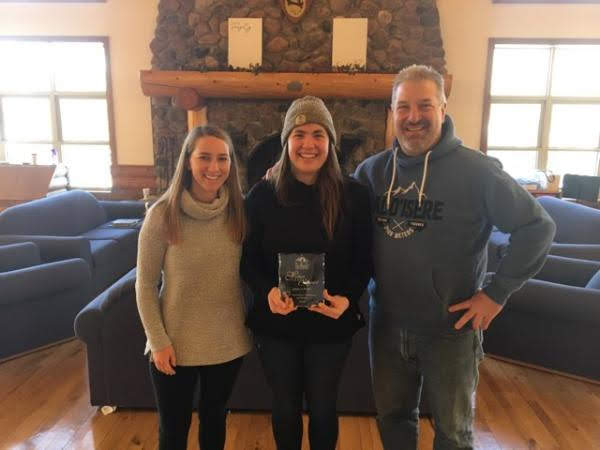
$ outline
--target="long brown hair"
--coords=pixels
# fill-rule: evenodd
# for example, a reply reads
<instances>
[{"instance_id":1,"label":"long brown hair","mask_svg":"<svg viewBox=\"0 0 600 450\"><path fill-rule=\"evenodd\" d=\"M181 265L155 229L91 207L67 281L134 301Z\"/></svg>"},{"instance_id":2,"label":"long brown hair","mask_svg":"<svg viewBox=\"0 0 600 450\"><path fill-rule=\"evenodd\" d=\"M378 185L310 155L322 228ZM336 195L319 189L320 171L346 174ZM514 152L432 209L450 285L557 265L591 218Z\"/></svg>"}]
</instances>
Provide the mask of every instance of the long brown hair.
<instances>
[{"instance_id":1,"label":"long brown hair","mask_svg":"<svg viewBox=\"0 0 600 450\"><path fill-rule=\"evenodd\" d=\"M227 145L231 162L230 173L224 184L229 190L229 199L227 209L227 222L231 236L236 242L243 243L247 228L243 205L243 200L238 173L238 167L233 144L229 135L221 128L211 125L197 126L190 130L183 143L179 159L172 179L168 189L160 198L156 204L166 203L163 218L167 240L172 245L179 244L181 228L180 218L181 196L184 189L190 189L193 180L188 161L195 148L196 142L199 138L210 136L220 139Z\"/></svg>"},{"instance_id":2,"label":"long brown hair","mask_svg":"<svg viewBox=\"0 0 600 450\"><path fill-rule=\"evenodd\" d=\"M343 191L342 187L343 177L337 157L336 150L329 135L329 148L327 158L322 167L320 168L315 185L319 195L320 205L323 225L329 239L332 239L341 208ZM288 152L288 143L286 142L283 148L279 161L274 165L271 180L275 187L276 194L279 201L284 205L290 204L289 195L290 186L294 178Z\"/></svg>"}]
</instances>

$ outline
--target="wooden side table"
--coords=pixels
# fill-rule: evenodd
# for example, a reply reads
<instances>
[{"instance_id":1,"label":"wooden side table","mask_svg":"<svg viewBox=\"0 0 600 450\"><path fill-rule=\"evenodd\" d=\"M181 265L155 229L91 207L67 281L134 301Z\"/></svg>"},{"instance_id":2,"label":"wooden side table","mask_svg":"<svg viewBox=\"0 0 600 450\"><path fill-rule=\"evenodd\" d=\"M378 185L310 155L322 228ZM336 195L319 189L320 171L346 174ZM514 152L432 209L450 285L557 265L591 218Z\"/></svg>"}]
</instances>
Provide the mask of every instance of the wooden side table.
<instances>
[{"instance_id":1,"label":"wooden side table","mask_svg":"<svg viewBox=\"0 0 600 450\"><path fill-rule=\"evenodd\" d=\"M559 191L554 191L534 190L529 190L528 188L528 192L535 197L544 196L551 196L559 198L561 197L561 192Z\"/></svg>"},{"instance_id":2,"label":"wooden side table","mask_svg":"<svg viewBox=\"0 0 600 450\"><path fill-rule=\"evenodd\" d=\"M0 209L4 209L11 206L47 196L49 184L56 167L55 165L26 165L0 164Z\"/></svg>"}]
</instances>

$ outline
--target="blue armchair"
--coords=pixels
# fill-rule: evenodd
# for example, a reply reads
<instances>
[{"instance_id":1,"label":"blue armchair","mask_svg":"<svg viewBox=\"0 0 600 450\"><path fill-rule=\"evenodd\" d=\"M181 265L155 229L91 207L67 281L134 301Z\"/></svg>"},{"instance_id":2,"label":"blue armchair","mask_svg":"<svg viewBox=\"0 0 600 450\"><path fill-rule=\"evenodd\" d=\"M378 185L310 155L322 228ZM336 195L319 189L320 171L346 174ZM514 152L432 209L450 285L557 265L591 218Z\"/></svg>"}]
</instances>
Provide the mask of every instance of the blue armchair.
<instances>
[{"instance_id":1,"label":"blue armchair","mask_svg":"<svg viewBox=\"0 0 600 450\"><path fill-rule=\"evenodd\" d=\"M78 258L42 264L39 248L33 243L26 242L10 245L0 246L0 323L0 360L74 336L73 320L80 309L89 301L91 282L90 268L83 259Z\"/></svg>"},{"instance_id":2,"label":"blue armchair","mask_svg":"<svg viewBox=\"0 0 600 450\"><path fill-rule=\"evenodd\" d=\"M111 226L111 221L118 218L142 218L145 211L143 202L131 201L99 201L90 193L78 190L72 190L9 208L0 213L0 245L22 242L32 242L38 245L42 262L50 262L79 257L88 263L92 276L92 288L89 301L136 265L138 228L116 228Z\"/></svg>"},{"instance_id":3,"label":"blue armchair","mask_svg":"<svg viewBox=\"0 0 600 450\"><path fill-rule=\"evenodd\" d=\"M484 345L486 352L503 357L532 364L550 369L600 381L600 262L575 259L549 255L541 271L510 297L504 309L495 319L485 334Z\"/></svg>"}]
</instances>

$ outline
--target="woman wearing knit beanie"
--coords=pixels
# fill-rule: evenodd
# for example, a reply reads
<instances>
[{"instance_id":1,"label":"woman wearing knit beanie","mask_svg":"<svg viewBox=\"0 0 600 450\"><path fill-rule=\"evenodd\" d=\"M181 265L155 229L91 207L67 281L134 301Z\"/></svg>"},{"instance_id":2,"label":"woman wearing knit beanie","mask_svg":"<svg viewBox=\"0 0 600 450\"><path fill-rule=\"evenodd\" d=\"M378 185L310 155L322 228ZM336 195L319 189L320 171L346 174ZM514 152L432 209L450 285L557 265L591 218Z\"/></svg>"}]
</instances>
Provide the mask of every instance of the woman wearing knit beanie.
<instances>
[{"instance_id":1,"label":"woman wearing knit beanie","mask_svg":"<svg viewBox=\"0 0 600 450\"><path fill-rule=\"evenodd\" d=\"M253 331L260 359L273 395L272 422L274 436L278 450L297 450L301 449L303 395L308 405L310 447L314 450L335 450L338 433L336 406L338 387L343 367L351 346L352 335L365 324L357 303L371 276L371 222L368 190L358 183L342 176L335 151L336 133L331 115L321 99L308 96L293 101L286 114L281 135L283 151L268 180L262 180L253 187L246 198L246 210L250 225L249 233L244 244L241 269L243 278L253 290L254 302L247 323ZM301 253L304 261L324 256L325 289L319 302L309 307L299 307L298 301L279 288L278 258Z\"/></svg>"},{"instance_id":2,"label":"woman wearing knit beanie","mask_svg":"<svg viewBox=\"0 0 600 450\"><path fill-rule=\"evenodd\" d=\"M239 265L246 224L235 156L231 139L223 130L209 125L192 129L186 139L169 189L149 211L140 232L136 283L137 305L147 338L146 352L150 352L150 372L159 414L159 449L186 449L192 410L197 408L200 420L199 443L202 450L222 450L225 444L226 416L225 406L240 368L243 356L251 350L251 343L244 321L244 310L239 271ZM201 390L198 406L193 404L195 387L199 383ZM159 293L157 287L162 278L162 286Z\"/></svg>"}]
</instances>

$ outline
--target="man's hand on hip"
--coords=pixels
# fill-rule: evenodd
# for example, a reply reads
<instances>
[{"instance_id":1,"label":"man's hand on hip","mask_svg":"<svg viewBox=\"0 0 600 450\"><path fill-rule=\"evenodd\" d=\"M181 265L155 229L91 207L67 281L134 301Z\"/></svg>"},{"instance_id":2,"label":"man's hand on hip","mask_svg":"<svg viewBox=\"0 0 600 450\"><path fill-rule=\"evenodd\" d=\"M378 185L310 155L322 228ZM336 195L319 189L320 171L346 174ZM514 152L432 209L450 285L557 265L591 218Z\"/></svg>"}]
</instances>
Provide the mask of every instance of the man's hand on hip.
<instances>
[{"instance_id":1,"label":"man's hand on hip","mask_svg":"<svg viewBox=\"0 0 600 450\"><path fill-rule=\"evenodd\" d=\"M481 290L468 300L449 306L449 312L454 312L462 310L466 311L454 326L457 330L462 328L469 320L472 320L472 328L475 330L486 330L494 318L499 314L503 307L494 301Z\"/></svg>"}]
</instances>

